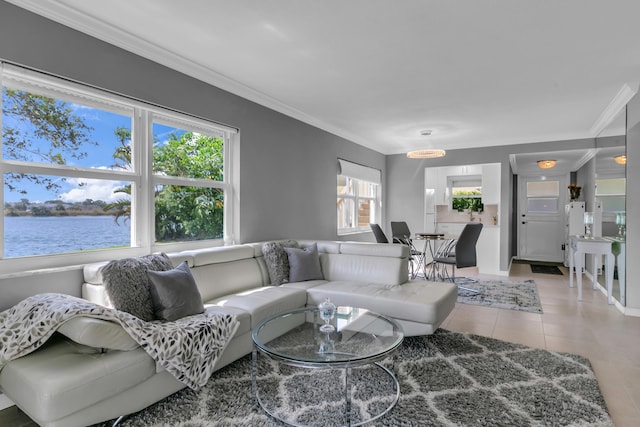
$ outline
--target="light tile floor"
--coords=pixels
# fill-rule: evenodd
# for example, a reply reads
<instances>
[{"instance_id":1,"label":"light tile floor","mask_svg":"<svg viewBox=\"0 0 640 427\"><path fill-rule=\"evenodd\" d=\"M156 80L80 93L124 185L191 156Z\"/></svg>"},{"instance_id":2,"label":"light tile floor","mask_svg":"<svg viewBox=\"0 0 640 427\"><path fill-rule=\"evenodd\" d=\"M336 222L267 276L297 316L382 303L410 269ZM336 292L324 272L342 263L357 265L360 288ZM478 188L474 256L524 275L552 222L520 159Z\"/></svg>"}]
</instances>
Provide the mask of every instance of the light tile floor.
<instances>
[{"instance_id":1,"label":"light tile floor","mask_svg":"<svg viewBox=\"0 0 640 427\"><path fill-rule=\"evenodd\" d=\"M484 278L495 278L512 281L533 278L537 286L544 314L538 314L463 304L458 304L442 326L450 331L467 332L554 351L569 352L587 357L592 364L614 424L618 427L640 426L640 318L625 316L614 306L608 305L604 294L591 288L592 283L585 277L583 281L583 302L577 302L577 288L569 288L568 269L561 267L565 275L533 274L528 264L512 264L510 277L480 276ZM471 277L478 275L475 268L459 269L455 275Z\"/></svg>"},{"instance_id":2,"label":"light tile floor","mask_svg":"<svg viewBox=\"0 0 640 427\"><path fill-rule=\"evenodd\" d=\"M452 331L472 333L550 350L569 352L585 356L591 361L612 418L617 427L635 427L640 425L640 318L624 316L613 306L607 305L605 296L599 291L591 291L591 284L586 278L583 282L583 302L577 302L577 289L568 287L568 270L563 268L564 275L533 274L528 264L513 264L509 277L492 277L505 280L520 280L533 278L536 282L544 313L537 314L462 304L458 304L441 327ZM13 407L0 411L0 426L34 426L28 418ZM476 268L458 269L457 276L477 276Z\"/></svg>"}]
</instances>

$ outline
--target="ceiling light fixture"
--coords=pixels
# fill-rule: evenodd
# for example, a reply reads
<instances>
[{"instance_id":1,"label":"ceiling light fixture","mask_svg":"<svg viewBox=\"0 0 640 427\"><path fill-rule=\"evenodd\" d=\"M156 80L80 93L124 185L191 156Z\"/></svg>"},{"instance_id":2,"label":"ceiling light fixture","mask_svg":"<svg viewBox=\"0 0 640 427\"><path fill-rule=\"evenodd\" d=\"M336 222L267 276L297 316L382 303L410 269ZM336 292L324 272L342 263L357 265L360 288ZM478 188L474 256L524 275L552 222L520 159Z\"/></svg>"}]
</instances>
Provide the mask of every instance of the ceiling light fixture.
<instances>
[{"instance_id":1,"label":"ceiling light fixture","mask_svg":"<svg viewBox=\"0 0 640 427\"><path fill-rule=\"evenodd\" d=\"M549 169L553 168L556 165L557 161L555 160L550 160L552 159L548 160L538 160L537 163L538 167L542 169Z\"/></svg>"},{"instance_id":2,"label":"ceiling light fixture","mask_svg":"<svg viewBox=\"0 0 640 427\"><path fill-rule=\"evenodd\" d=\"M624 155L619 155L614 157L614 161L619 164L622 165L626 165L626 154L622 154Z\"/></svg>"},{"instance_id":3,"label":"ceiling light fixture","mask_svg":"<svg viewBox=\"0 0 640 427\"><path fill-rule=\"evenodd\" d=\"M417 150L406 153L408 158L418 158L422 159L427 158L435 158L444 157L447 151L440 149L424 149L422 150Z\"/></svg>"}]
</instances>

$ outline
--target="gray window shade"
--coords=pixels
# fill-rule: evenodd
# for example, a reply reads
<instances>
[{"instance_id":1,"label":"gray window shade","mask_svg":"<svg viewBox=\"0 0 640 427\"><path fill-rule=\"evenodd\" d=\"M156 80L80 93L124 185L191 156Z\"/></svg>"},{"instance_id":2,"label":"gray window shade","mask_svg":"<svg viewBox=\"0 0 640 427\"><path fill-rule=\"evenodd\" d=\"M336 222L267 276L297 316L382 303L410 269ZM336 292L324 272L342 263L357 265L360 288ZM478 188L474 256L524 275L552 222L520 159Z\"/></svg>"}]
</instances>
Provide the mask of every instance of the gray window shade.
<instances>
[{"instance_id":1,"label":"gray window shade","mask_svg":"<svg viewBox=\"0 0 640 427\"><path fill-rule=\"evenodd\" d=\"M381 174L380 170L364 166L341 159L338 159L338 175L345 175L357 179L370 182L377 184L381 184Z\"/></svg>"}]
</instances>

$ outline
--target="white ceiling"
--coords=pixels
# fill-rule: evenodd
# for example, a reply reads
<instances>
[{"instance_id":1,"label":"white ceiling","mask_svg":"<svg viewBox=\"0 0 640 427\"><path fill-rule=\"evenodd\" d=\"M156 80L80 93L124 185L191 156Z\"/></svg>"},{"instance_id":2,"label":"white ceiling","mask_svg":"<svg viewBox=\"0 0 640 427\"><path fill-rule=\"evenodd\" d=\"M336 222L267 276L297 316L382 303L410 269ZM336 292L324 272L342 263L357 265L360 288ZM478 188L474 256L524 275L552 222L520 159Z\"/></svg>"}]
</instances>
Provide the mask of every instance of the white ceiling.
<instances>
[{"instance_id":1,"label":"white ceiling","mask_svg":"<svg viewBox=\"0 0 640 427\"><path fill-rule=\"evenodd\" d=\"M452 149L595 137L599 117L625 84L636 90L640 74L640 1L636 0L276 0L93 0L8 0L13 3L64 24L388 155L423 148ZM432 136L421 136L420 130L432 129Z\"/></svg>"}]
</instances>

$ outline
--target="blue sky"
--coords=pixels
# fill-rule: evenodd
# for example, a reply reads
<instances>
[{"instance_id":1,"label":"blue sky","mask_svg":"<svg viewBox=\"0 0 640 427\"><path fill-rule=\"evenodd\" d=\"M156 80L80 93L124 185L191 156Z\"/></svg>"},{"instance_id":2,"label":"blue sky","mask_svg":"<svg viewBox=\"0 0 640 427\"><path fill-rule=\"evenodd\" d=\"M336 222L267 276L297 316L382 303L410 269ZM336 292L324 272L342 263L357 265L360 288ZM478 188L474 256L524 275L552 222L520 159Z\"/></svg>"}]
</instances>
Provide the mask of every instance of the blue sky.
<instances>
[{"instance_id":1,"label":"blue sky","mask_svg":"<svg viewBox=\"0 0 640 427\"><path fill-rule=\"evenodd\" d=\"M98 146L90 145L82 148L88 155L82 159L72 159L67 154L67 165L89 168L111 169L114 163L113 154L120 144L114 132L116 128L121 127L131 129L131 121L130 117L76 104L70 104L75 114L81 117L87 126L93 128L90 139L98 142ZM19 186L27 191L27 194L11 191L5 186L4 196L5 202L15 202L25 198L32 202L41 202L47 200L62 200L66 202L74 202L83 201L87 199L112 201L122 198L124 194L114 194L113 190L126 184L122 182L101 181L69 178L65 179L56 178L56 182L62 187L56 192L46 190L43 185L32 184L23 179ZM164 141L171 132L182 133L183 131L162 125L154 124L154 133L159 141ZM3 115L3 128L11 127L25 130L24 125ZM34 139L31 143L35 146L48 147L50 142L42 140ZM3 158L8 159L7 147L3 147Z\"/></svg>"}]
</instances>

